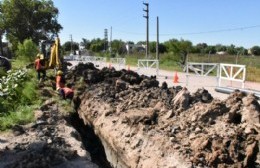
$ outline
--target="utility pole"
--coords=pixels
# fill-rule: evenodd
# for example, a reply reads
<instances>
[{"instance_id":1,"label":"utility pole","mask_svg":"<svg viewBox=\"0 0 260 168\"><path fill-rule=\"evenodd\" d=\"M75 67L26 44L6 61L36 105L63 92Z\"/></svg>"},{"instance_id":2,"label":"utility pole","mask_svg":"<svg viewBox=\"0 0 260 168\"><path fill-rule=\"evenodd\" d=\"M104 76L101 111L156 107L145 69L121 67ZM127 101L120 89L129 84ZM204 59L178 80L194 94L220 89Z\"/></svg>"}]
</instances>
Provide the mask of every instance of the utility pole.
<instances>
[{"instance_id":1,"label":"utility pole","mask_svg":"<svg viewBox=\"0 0 260 168\"><path fill-rule=\"evenodd\" d=\"M159 18L157 15L157 36L156 49L156 59L159 60Z\"/></svg>"},{"instance_id":2,"label":"utility pole","mask_svg":"<svg viewBox=\"0 0 260 168\"><path fill-rule=\"evenodd\" d=\"M72 52L73 50L73 45L72 34L70 35L71 43L71 50L70 54L72 54L73 53L73 56L74 54L74 52Z\"/></svg>"},{"instance_id":3,"label":"utility pole","mask_svg":"<svg viewBox=\"0 0 260 168\"><path fill-rule=\"evenodd\" d=\"M142 10L147 13L145 14L147 15L143 15L144 18L146 18L146 58L148 58L149 54L149 3L144 3L143 1L143 3L146 7L147 8Z\"/></svg>"},{"instance_id":4,"label":"utility pole","mask_svg":"<svg viewBox=\"0 0 260 168\"><path fill-rule=\"evenodd\" d=\"M108 50L107 49L108 35L108 30L106 29L104 29L104 51Z\"/></svg>"},{"instance_id":5,"label":"utility pole","mask_svg":"<svg viewBox=\"0 0 260 168\"><path fill-rule=\"evenodd\" d=\"M112 27L111 25L110 32L110 47L109 45L110 56L112 53Z\"/></svg>"}]
</instances>

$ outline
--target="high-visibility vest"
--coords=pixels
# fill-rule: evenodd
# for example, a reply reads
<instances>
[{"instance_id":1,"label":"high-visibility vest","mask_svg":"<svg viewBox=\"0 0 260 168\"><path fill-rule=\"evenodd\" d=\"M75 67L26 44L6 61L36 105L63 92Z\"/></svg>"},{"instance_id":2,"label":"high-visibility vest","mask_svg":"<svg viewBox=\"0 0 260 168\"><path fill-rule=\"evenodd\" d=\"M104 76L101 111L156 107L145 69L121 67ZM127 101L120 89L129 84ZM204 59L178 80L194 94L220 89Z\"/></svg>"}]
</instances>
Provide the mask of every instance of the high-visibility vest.
<instances>
[{"instance_id":1,"label":"high-visibility vest","mask_svg":"<svg viewBox=\"0 0 260 168\"><path fill-rule=\"evenodd\" d=\"M62 76L58 75L56 77L56 88L57 90L64 87L65 85L64 81L62 80Z\"/></svg>"},{"instance_id":2,"label":"high-visibility vest","mask_svg":"<svg viewBox=\"0 0 260 168\"><path fill-rule=\"evenodd\" d=\"M71 88L65 87L61 89L65 90L64 91L65 97L69 95L70 93L74 93L74 92Z\"/></svg>"},{"instance_id":3,"label":"high-visibility vest","mask_svg":"<svg viewBox=\"0 0 260 168\"><path fill-rule=\"evenodd\" d=\"M35 60L35 68L36 70L40 70L41 69L41 65L40 60L39 58Z\"/></svg>"}]
</instances>

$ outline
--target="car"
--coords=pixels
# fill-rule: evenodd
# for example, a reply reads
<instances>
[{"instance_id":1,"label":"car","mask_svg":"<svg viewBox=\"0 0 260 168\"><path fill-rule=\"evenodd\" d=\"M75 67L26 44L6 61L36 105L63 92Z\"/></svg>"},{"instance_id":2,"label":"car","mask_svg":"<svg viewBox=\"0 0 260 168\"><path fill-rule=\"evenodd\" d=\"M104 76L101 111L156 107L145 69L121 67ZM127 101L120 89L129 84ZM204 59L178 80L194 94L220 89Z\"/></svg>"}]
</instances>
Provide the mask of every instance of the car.
<instances>
[{"instance_id":1,"label":"car","mask_svg":"<svg viewBox=\"0 0 260 168\"><path fill-rule=\"evenodd\" d=\"M1 56L0 57L0 68L2 68L6 71L7 71L11 69L11 65L10 60L5 57Z\"/></svg>"}]
</instances>

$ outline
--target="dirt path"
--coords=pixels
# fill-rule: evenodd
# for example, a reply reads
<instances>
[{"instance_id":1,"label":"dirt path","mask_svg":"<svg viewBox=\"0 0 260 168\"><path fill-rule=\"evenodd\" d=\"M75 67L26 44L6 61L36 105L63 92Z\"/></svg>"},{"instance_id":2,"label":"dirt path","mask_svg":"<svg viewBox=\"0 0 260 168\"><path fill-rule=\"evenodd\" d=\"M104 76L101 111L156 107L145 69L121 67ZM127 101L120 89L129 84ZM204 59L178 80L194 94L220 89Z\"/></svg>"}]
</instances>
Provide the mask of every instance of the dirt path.
<instances>
[{"instance_id":1,"label":"dirt path","mask_svg":"<svg viewBox=\"0 0 260 168\"><path fill-rule=\"evenodd\" d=\"M71 126L69 117L62 116L62 108L59 103L50 98L42 105L38 111L35 111L36 118L36 122L26 125L21 126L19 125L13 127L11 132L0 135L0 167L3 168L37 168L35 167L44 168L50 167L61 168L70 168L74 167L81 168L98 168L98 166L91 162L90 154L86 151L81 141L80 134Z\"/></svg>"}]
</instances>

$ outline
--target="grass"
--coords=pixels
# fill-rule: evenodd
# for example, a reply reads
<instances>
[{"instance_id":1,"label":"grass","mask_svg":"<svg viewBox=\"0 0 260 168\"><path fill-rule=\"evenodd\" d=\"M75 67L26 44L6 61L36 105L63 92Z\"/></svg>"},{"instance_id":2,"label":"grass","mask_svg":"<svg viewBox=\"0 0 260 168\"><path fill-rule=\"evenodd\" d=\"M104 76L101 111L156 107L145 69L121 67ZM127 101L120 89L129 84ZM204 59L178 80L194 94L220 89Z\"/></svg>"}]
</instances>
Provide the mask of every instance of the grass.
<instances>
[{"instance_id":1,"label":"grass","mask_svg":"<svg viewBox=\"0 0 260 168\"><path fill-rule=\"evenodd\" d=\"M7 102L4 101L0 102L0 107L3 107L0 114L0 131L4 131L11 128L12 126L17 125L22 125L34 121L34 110L39 107L40 103L42 102L38 92L37 89L38 81L37 81L34 69L32 69L28 71L29 78L26 81L22 83L22 87L17 88L16 97L13 101L13 103ZM12 62L12 68L17 70L18 69L24 68L26 64L24 61L20 60L15 60L13 61Z\"/></svg>"},{"instance_id":2,"label":"grass","mask_svg":"<svg viewBox=\"0 0 260 168\"><path fill-rule=\"evenodd\" d=\"M33 109L36 107L32 106L21 106L17 108L15 112L14 111L6 114L0 117L0 130L3 131L7 130L8 129L13 128L11 127L18 124L21 125L34 121L34 116Z\"/></svg>"}]
</instances>

